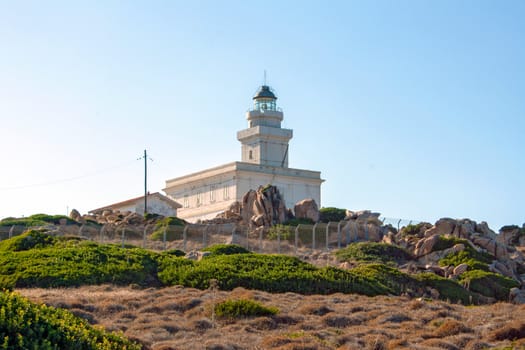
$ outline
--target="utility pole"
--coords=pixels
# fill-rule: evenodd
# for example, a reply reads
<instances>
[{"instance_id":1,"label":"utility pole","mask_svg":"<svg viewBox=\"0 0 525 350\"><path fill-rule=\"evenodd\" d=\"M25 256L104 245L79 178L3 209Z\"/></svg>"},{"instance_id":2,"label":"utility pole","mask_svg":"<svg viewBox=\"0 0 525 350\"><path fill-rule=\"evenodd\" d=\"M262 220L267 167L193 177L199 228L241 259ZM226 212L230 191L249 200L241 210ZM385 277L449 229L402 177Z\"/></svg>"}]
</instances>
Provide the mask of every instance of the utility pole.
<instances>
[{"instance_id":1,"label":"utility pole","mask_svg":"<svg viewBox=\"0 0 525 350\"><path fill-rule=\"evenodd\" d=\"M143 157L137 159L139 160L144 158L144 215L148 214L147 213L147 198L148 194L147 187L147 162L148 158L147 154L147 150L144 150L144 154ZM148 159L152 160L151 158Z\"/></svg>"},{"instance_id":2,"label":"utility pole","mask_svg":"<svg viewBox=\"0 0 525 350\"><path fill-rule=\"evenodd\" d=\"M144 153L144 168L145 172L144 177L144 215L148 214L147 213L147 152L145 148Z\"/></svg>"}]
</instances>

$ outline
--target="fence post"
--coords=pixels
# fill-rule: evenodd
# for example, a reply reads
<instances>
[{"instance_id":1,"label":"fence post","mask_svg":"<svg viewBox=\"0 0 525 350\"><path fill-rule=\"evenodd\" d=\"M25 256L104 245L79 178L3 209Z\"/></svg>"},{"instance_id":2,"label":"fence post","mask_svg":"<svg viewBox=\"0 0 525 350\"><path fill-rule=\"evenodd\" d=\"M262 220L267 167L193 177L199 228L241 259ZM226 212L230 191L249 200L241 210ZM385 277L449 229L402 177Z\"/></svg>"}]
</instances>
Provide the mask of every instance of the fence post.
<instances>
[{"instance_id":1,"label":"fence post","mask_svg":"<svg viewBox=\"0 0 525 350\"><path fill-rule=\"evenodd\" d=\"M341 247L341 242L342 238L341 231L341 223L343 222L339 221L337 229L338 231L338 249L342 248Z\"/></svg>"},{"instance_id":2,"label":"fence post","mask_svg":"<svg viewBox=\"0 0 525 350\"><path fill-rule=\"evenodd\" d=\"M299 228L300 224L298 224L295 229L295 242L294 246L295 244L294 251L296 256L297 256L298 244L298 240Z\"/></svg>"},{"instance_id":3,"label":"fence post","mask_svg":"<svg viewBox=\"0 0 525 350\"><path fill-rule=\"evenodd\" d=\"M262 253L263 251L263 229L260 229L259 236L259 252Z\"/></svg>"},{"instance_id":4,"label":"fence post","mask_svg":"<svg viewBox=\"0 0 525 350\"><path fill-rule=\"evenodd\" d=\"M250 232L249 226L247 226L246 229L246 241L247 249L250 250L249 232Z\"/></svg>"},{"instance_id":5,"label":"fence post","mask_svg":"<svg viewBox=\"0 0 525 350\"><path fill-rule=\"evenodd\" d=\"M327 224L326 229L326 242L325 240L326 247L326 251L330 250L329 249L329 229L331 221L330 223L330 220Z\"/></svg>"},{"instance_id":6,"label":"fence post","mask_svg":"<svg viewBox=\"0 0 525 350\"><path fill-rule=\"evenodd\" d=\"M125 242L125 228L123 225L122 230L122 235L121 233L122 238L122 242L121 244L122 248L124 248Z\"/></svg>"},{"instance_id":7,"label":"fence post","mask_svg":"<svg viewBox=\"0 0 525 350\"><path fill-rule=\"evenodd\" d=\"M312 230L312 250L315 250L316 248L316 240L315 242L316 234L316 228L318 224L319 223L315 223Z\"/></svg>"},{"instance_id":8,"label":"fence post","mask_svg":"<svg viewBox=\"0 0 525 350\"><path fill-rule=\"evenodd\" d=\"M208 226L210 225L205 225L205 226L203 234L203 248L206 248L207 244L207 234Z\"/></svg>"},{"instance_id":9,"label":"fence post","mask_svg":"<svg viewBox=\"0 0 525 350\"><path fill-rule=\"evenodd\" d=\"M100 236L99 234L100 238L99 239L102 244L104 241L104 236L106 224L105 224L101 227L100 232Z\"/></svg>"},{"instance_id":10,"label":"fence post","mask_svg":"<svg viewBox=\"0 0 525 350\"><path fill-rule=\"evenodd\" d=\"M185 225L183 232L183 248L184 252L186 252L187 244L187 233L188 225Z\"/></svg>"},{"instance_id":11,"label":"fence post","mask_svg":"<svg viewBox=\"0 0 525 350\"><path fill-rule=\"evenodd\" d=\"M164 227L163 238L163 250L166 250L167 233L167 229L169 225L166 225L165 229Z\"/></svg>"},{"instance_id":12,"label":"fence post","mask_svg":"<svg viewBox=\"0 0 525 350\"><path fill-rule=\"evenodd\" d=\"M280 238L280 232L281 234L280 230L276 230L278 231L277 234L278 251L278 255L279 254L281 253L280 246L281 239Z\"/></svg>"},{"instance_id":13,"label":"fence post","mask_svg":"<svg viewBox=\"0 0 525 350\"><path fill-rule=\"evenodd\" d=\"M235 244L235 237L236 225L234 224L232 229L231 238L231 244Z\"/></svg>"}]
</instances>

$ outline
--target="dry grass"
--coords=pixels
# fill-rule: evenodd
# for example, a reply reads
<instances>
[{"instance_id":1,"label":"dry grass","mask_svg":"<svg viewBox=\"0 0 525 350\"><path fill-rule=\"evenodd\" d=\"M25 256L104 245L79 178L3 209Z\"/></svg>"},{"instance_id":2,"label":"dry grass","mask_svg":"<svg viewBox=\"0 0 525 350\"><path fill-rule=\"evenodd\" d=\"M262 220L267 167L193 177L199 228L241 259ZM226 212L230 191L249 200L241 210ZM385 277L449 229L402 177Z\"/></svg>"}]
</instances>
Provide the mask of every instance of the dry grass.
<instances>
[{"instance_id":1,"label":"dry grass","mask_svg":"<svg viewBox=\"0 0 525 350\"><path fill-rule=\"evenodd\" d=\"M494 330L490 335L490 339L499 341L504 340L510 340L512 341L525 338L525 321L515 321L505 325L501 328Z\"/></svg>"},{"instance_id":2,"label":"dry grass","mask_svg":"<svg viewBox=\"0 0 525 350\"><path fill-rule=\"evenodd\" d=\"M137 289L105 285L66 289L22 289L18 291L34 301L69 309L77 315L113 331L122 331L126 337L139 341L151 350L188 349L308 349L316 350L333 349L373 349L377 350L404 349L465 349L478 350L492 348L525 349L525 324L523 317L525 307L504 303L481 306L469 307L437 301L414 300L404 297L393 297L381 296L372 298L363 296L338 294L322 296L317 295L305 296L293 293L272 294L238 288L230 292L218 291L205 291L180 287ZM216 303L228 299L253 299L267 306L277 307L281 312L276 316L247 318L225 321L216 319L211 311Z\"/></svg>"}]
</instances>

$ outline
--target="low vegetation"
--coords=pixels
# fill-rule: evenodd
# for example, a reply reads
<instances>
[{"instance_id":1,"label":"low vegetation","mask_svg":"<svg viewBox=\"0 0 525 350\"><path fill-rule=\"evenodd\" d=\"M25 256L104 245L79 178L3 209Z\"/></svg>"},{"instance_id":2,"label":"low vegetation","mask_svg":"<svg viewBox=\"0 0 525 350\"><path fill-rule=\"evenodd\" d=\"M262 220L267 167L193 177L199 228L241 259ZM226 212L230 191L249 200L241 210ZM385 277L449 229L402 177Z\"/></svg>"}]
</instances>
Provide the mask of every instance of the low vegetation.
<instances>
[{"instance_id":1,"label":"low vegetation","mask_svg":"<svg viewBox=\"0 0 525 350\"><path fill-rule=\"evenodd\" d=\"M210 256L198 262L183 259L168 261L160 267L159 278L164 284L171 285L177 284L202 289L210 288L209 282L212 278L217 280L219 288L223 290L231 290L237 287L241 287L271 292L294 292L304 294L326 294L338 292L351 293L358 293L368 295L377 295L391 293L390 289L378 281L354 271L347 271L331 267L319 268L293 257L281 255L242 254Z\"/></svg>"},{"instance_id":2,"label":"low vegetation","mask_svg":"<svg viewBox=\"0 0 525 350\"><path fill-rule=\"evenodd\" d=\"M340 261L354 262L379 262L386 263L390 262L395 263L401 263L413 259L411 255L404 249L395 245L372 242L357 242L349 245L345 248L338 250L335 254Z\"/></svg>"},{"instance_id":3,"label":"low vegetation","mask_svg":"<svg viewBox=\"0 0 525 350\"><path fill-rule=\"evenodd\" d=\"M65 287L111 283L119 285L160 286L178 285L203 289L209 288L211 279L216 280L219 289L230 290L239 287L270 292L310 294L355 293L371 296L388 294L397 295L407 292L421 295L419 291L429 287L437 290L441 299L469 304L478 302L477 294L506 301L510 288L517 286L517 281L478 268L486 265L487 257L466 249L465 253L446 257L442 263L453 264L467 262L473 267L459 277L458 281L442 278L432 273L416 275L405 274L396 268L397 264L411 259L410 255L400 247L378 243L355 243L336 253L340 261L348 261L358 266L348 270L328 266L318 267L292 256L260 254L252 253L239 245L215 245L206 249L210 254L199 262L183 258L184 252L175 250L159 253L135 247L110 244L99 244L74 237L57 237L49 235L44 231L32 229L19 236L0 242L0 288L41 287ZM447 246L456 241L444 240Z\"/></svg>"},{"instance_id":4,"label":"low vegetation","mask_svg":"<svg viewBox=\"0 0 525 350\"><path fill-rule=\"evenodd\" d=\"M151 285L158 285L157 276L157 267L159 258L169 258L169 257L137 248L123 248L116 245L100 244L75 238L53 237L36 230L30 230L23 234L0 243L0 288L31 287L64 287L103 283Z\"/></svg>"},{"instance_id":5,"label":"low vegetation","mask_svg":"<svg viewBox=\"0 0 525 350\"><path fill-rule=\"evenodd\" d=\"M166 217L159 220L155 223L154 231L150 234L150 239L155 240L164 240L164 234L167 241L173 241L177 239L181 239L182 228L187 224L185 220L175 217Z\"/></svg>"},{"instance_id":6,"label":"low vegetation","mask_svg":"<svg viewBox=\"0 0 525 350\"><path fill-rule=\"evenodd\" d=\"M54 215L40 214L36 214L28 217L18 218L13 218L11 217L0 220L0 226L22 226L26 227L43 226L50 224L54 224L56 225L61 223L61 221L67 224L77 224L77 222L64 215Z\"/></svg>"},{"instance_id":7,"label":"low vegetation","mask_svg":"<svg viewBox=\"0 0 525 350\"><path fill-rule=\"evenodd\" d=\"M457 244L462 244L464 245L466 250L469 250L469 247L473 252L473 249L466 240L451 236L451 237L442 236L438 236L438 240L434 245L432 248L432 251L440 251L451 248Z\"/></svg>"},{"instance_id":8,"label":"low vegetation","mask_svg":"<svg viewBox=\"0 0 525 350\"><path fill-rule=\"evenodd\" d=\"M468 265L470 270L481 270L488 271L488 265L492 261L492 257L491 257L486 253L480 253L475 251L472 247L468 246L465 250L455 253L452 253L443 258L438 262L440 266L457 266L464 263Z\"/></svg>"},{"instance_id":9,"label":"low vegetation","mask_svg":"<svg viewBox=\"0 0 525 350\"><path fill-rule=\"evenodd\" d=\"M470 290L488 297L494 298L498 300L505 300L509 297L510 288L519 287L519 283L511 279L495 273L481 270L473 270L463 273L460 277L460 282Z\"/></svg>"},{"instance_id":10,"label":"low vegetation","mask_svg":"<svg viewBox=\"0 0 525 350\"><path fill-rule=\"evenodd\" d=\"M211 253L209 256L225 255L242 254L246 254L250 253L250 251L243 247L239 245L233 244L215 244L217 245L210 246L201 250L203 251Z\"/></svg>"},{"instance_id":11,"label":"low vegetation","mask_svg":"<svg viewBox=\"0 0 525 350\"><path fill-rule=\"evenodd\" d=\"M266 239L271 240L289 240L295 237L294 232L294 231L290 225L277 224L270 227L268 232L266 236Z\"/></svg>"},{"instance_id":12,"label":"low vegetation","mask_svg":"<svg viewBox=\"0 0 525 350\"><path fill-rule=\"evenodd\" d=\"M402 236L411 236L419 238L423 238L424 232L427 228L427 223L421 222L423 223L414 224L410 224L402 228L401 228L400 232Z\"/></svg>"},{"instance_id":13,"label":"low vegetation","mask_svg":"<svg viewBox=\"0 0 525 350\"><path fill-rule=\"evenodd\" d=\"M222 318L229 318L227 319L236 318L248 317L267 316L271 316L277 314L279 310L274 307L269 307L265 306L258 302L251 300L247 299L231 300L230 299L219 303L214 307L214 312L217 317Z\"/></svg>"},{"instance_id":14,"label":"low vegetation","mask_svg":"<svg viewBox=\"0 0 525 350\"><path fill-rule=\"evenodd\" d=\"M479 302L479 296L469 291L453 280L441 277L433 273L427 272L414 275L414 278L419 281L422 285L430 287L438 291L439 292L439 296L442 300L446 300L455 303L461 303L465 305L475 304Z\"/></svg>"},{"instance_id":15,"label":"low vegetation","mask_svg":"<svg viewBox=\"0 0 525 350\"><path fill-rule=\"evenodd\" d=\"M344 220L346 216L346 209L331 207L324 207L319 210L320 217L320 221L325 223L332 222L336 222Z\"/></svg>"},{"instance_id":16,"label":"low vegetation","mask_svg":"<svg viewBox=\"0 0 525 350\"><path fill-rule=\"evenodd\" d=\"M316 223L311 219L309 218L292 218L294 219L287 220L284 224L284 225L289 226L308 225L312 225Z\"/></svg>"},{"instance_id":17,"label":"low vegetation","mask_svg":"<svg viewBox=\"0 0 525 350\"><path fill-rule=\"evenodd\" d=\"M143 347L124 338L120 335L105 332L98 328L90 326L86 320L77 317L65 310L32 303L25 298L13 292L4 291L0 293L0 349L87 349L99 350L122 349L137 350Z\"/></svg>"}]
</instances>

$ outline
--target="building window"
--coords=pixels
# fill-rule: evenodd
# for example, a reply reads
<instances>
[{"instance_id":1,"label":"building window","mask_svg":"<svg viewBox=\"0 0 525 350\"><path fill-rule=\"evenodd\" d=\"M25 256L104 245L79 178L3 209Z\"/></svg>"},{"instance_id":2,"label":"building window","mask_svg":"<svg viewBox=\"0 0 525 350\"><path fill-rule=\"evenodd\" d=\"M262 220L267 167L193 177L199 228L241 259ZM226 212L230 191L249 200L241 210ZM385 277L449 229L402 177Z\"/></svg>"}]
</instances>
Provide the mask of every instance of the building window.
<instances>
[{"instance_id":1,"label":"building window","mask_svg":"<svg viewBox=\"0 0 525 350\"><path fill-rule=\"evenodd\" d=\"M189 200L188 195L184 195L183 203L183 207L185 208L189 208Z\"/></svg>"},{"instance_id":2,"label":"building window","mask_svg":"<svg viewBox=\"0 0 525 350\"><path fill-rule=\"evenodd\" d=\"M216 187L215 185L211 185L210 188L210 201L211 203L215 202L216 198L215 197L215 187Z\"/></svg>"},{"instance_id":3,"label":"building window","mask_svg":"<svg viewBox=\"0 0 525 350\"><path fill-rule=\"evenodd\" d=\"M230 185L225 185L223 189L223 200L227 200L230 199L229 186Z\"/></svg>"},{"instance_id":4,"label":"building window","mask_svg":"<svg viewBox=\"0 0 525 350\"><path fill-rule=\"evenodd\" d=\"M202 193L197 193L196 198L196 206L198 207L202 205L203 204L203 200Z\"/></svg>"},{"instance_id":5,"label":"building window","mask_svg":"<svg viewBox=\"0 0 525 350\"><path fill-rule=\"evenodd\" d=\"M251 150L249 150L249 159L252 160L253 158L253 151Z\"/></svg>"}]
</instances>

